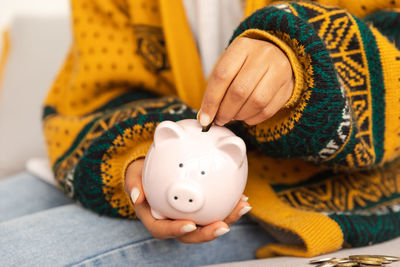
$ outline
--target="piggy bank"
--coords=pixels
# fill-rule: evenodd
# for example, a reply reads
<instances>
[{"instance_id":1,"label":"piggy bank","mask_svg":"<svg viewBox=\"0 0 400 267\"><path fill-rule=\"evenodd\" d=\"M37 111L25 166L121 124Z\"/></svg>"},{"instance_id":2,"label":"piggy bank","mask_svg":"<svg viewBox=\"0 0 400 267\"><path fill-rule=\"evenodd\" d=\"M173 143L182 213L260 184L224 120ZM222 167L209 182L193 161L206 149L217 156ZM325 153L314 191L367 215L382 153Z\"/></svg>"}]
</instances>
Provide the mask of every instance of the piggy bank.
<instances>
[{"instance_id":1,"label":"piggy bank","mask_svg":"<svg viewBox=\"0 0 400 267\"><path fill-rule=\"evenodd\" d=\"M142 183L146 199L150 206L153 217L157 219L186 219L194 221L197 225L206 225L216 221L225 219L231 212L239 201L244 190L247 179L248 167L245 142L225 127L214 126L207 132L202 132L202 128L196 120L189 119L177 122L165 121L159 124L155 131L154 140L145 158L142 175Z\"/></svg>"}]
</instances>

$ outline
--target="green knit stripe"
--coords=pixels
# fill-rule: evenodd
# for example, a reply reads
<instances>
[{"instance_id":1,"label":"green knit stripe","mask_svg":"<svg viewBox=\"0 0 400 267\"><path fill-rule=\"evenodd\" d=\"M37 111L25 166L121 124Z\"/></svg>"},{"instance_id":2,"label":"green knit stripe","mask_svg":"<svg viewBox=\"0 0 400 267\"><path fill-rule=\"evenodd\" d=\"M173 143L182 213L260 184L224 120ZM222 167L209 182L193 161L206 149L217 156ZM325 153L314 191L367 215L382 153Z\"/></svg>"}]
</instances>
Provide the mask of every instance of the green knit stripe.
<instances>
[{"instance_id":1,"label":"green knit stripe","mask_svg":"<svg viewBox=\"0 0 400 267\"><path fill-rule=\"evenodd\" d=\"M116 217L121 217L119 212L106 201L107 197L103 192L102 188L107 185L103 181L107 178L107 174L102 172L101 168L103 156L113 145L115 139L121 137L127 128L132 128L136 125L144 125L149 122L153 123L167 120L176 121L189 118L195 118L196 114L191 109L187 108L180 112L169 112L173 110L182 108L183 104L177 100L172 102L165 102L165 106L149 109L146 114L142 114L119 122L100 136L94 140L92 144L86 149L84 154L79 159L74 171L73 183L74 191L74 198L83 204L82 205L95 211L100 214L105 214ZM104 117L98 120L104 120Z\"/></svg>"},{"instance_id":2,"label":"green knit stripe","mask_svg":"<svg viewBox=\"0 0 400 267\"><path fill-rule=\"evenodd\" d=\"M57 110L54 107L50 106L46 106L43 108L42 119L43 120L44 120L49 116L54 114L58 114Z\"/></svg>"},{"instance_id":3,"label":"green knit stripe","mask_svg":"<svg viewBox=\"0 0 400 267\"><path fill-rule=\"evenodd\" d=\"M353 247L367 246L386 241L398 236L400 236L400 212L394 212L389 210L387 214L381 215L350 215L342 213L336 213L328 215L329 217L337 222L341 228L344 236L345 243Z\"/></svg>"},{"instance_id":4,"label":"green knit stripe","mask_svg":"<svg viewBox=\"0 0 400 267\"><path fill-rule=\"evenodd\" d=\"M385 113L385 91L382 65L380 55L376 41L369 27L356 18L355 18L361 34L368 63L368 68L369 72L372 104L373 137L375 154L375 163L379 163L382 161L384 150Z\"/></svg>"},{"instance_id":5,"label":"green knit stripe","mask_svg":"<svg viewBox=\"0 0 400 267\"><path fill-rule=\"evenodd\" d=\"M372 13L364 18L363 17L363 21L372 23L374 27L378 29L383 35L387 37L390 41L394 43L397 48L400 49L400 12L389 10L383 10Z\"/></svg>"},{"instance_id":6,"label":"green knit stripe","mask_svg":"<svg viewBox=\"0 0 400 267\"><path fill-rule=\"evenodd\" d=\"M313 86L309 88L311 95L301 115L301 117L295 124L294 128L290 130L287 134L283 134L271 141L262 143L258 142L256 136L248 136L249 141L262 151L272 157L298 157L307 158L310 156L315 157L326 146L328 142L335 138L336 133L339 126L342 121L342 113L345 104L345 100L340 91L340 85L337 78L336 73L328 52L324 44L313 27L304 20L291 13L289 13L275 7L267 7L257 11L252 15L242 22L235 32L231 41L245 31L249 29L258 29L271 32L275 35L281 33L288 35L293 41L293 43L298 43L309 56L311 62ZM298 48L293 46L292 49L296 52ZM307 65L303 67L307 70Z\"/></svg>"}]
</instances>

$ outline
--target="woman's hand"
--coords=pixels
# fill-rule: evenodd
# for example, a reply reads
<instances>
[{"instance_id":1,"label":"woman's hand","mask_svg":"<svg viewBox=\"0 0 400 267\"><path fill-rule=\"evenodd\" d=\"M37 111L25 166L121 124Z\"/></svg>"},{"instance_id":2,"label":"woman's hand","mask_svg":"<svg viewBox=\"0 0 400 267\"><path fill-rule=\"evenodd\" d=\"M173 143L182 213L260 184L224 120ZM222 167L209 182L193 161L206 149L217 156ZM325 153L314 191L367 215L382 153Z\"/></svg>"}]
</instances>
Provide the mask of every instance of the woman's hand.
<instances>
[{"instance_id":1,"label":"woman's hand","mask_svg":"<svg viewBox=\"0 0 400 267\"><path fill-rule=\"evenodd\" d=\"M154 237L160 239L174 238L185 243L199 243L211 241L229 231L229 226L238 220L240 217L251 209L246 197L242 198L229 216L223 221L219 221L203 227L196 226L195 223L189 220L156 220L151 214L149 205L144 196L142 185L142 170L144 162L144 159L138 159L129 165L127 169L126 176L125 190L130 194L135 206L135 211L137 216Z\"/></svg>"},{"instance_id":2,"label":"woman's hand","mask_svg":"<svg viewBox=\"0 0 400 267\"><path fill-rule=\"evenodd\" d=\"M206 126L215 119L215 123L221 126L233 120L239 120L243 121L249 125L254 125L260 123L273 116L289 99L293 93L294 85L294 78L290 62L286 55L275 45L265 41L241 37L234 40L222 55L216 65L210 76L207 88L203 99L198 118L202 126Z\"/></svg>"}]
</instances>

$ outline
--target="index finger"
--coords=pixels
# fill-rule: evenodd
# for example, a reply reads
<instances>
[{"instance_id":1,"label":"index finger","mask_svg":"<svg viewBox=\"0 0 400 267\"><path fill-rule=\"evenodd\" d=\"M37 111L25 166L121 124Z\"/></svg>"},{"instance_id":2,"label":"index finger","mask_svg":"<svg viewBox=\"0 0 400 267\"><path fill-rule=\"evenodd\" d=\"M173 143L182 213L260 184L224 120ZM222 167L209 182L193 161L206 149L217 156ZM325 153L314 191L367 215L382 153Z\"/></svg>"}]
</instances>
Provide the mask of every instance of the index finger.
<instances>
[{"instance_id":1,"label":"index finger","mask_svg":"<svg viewBox=\"0 0 400 267\"><path fill-rule=\"evenodd\" d=\"M209 78L208 84L204 95L198 118L202 126L208 126L213 120L228 88L242 67L246 59L247 54L245 49L241 49L243 41L240 37L232 43L223 54L216 64Z\"/></svg>"}]
</instances>

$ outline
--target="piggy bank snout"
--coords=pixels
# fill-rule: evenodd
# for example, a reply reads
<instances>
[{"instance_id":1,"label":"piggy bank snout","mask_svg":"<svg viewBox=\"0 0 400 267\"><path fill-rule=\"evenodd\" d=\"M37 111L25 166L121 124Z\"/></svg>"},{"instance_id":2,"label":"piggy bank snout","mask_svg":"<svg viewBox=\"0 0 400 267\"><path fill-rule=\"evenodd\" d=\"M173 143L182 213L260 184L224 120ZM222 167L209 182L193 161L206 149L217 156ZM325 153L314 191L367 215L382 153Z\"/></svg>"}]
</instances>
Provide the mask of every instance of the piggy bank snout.
<instances>
[{"instance_id":1,"label":"piggy bank snout","mask_svg":"<svg viewBox=\"0 0 400 267\"><path fill-rule=\"evenodd\" d=\"M168 195L167 196L169 204L175 209L181 212L187 213L194 212L198 210L203 206L204 202L204 195L201 189L195 183L191 183L183 181L178 181L171 185L168 191Z\"/></svg>"}]
</instances>

